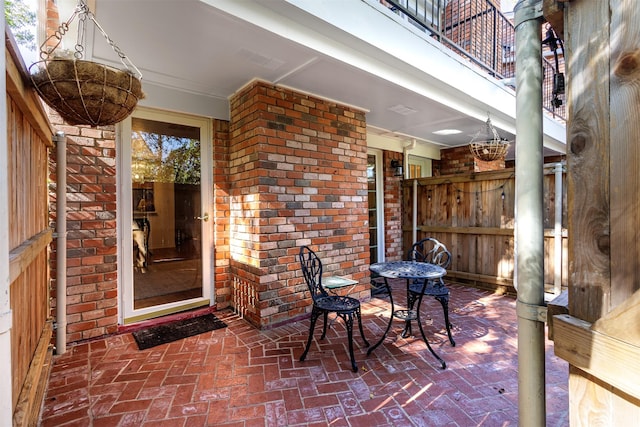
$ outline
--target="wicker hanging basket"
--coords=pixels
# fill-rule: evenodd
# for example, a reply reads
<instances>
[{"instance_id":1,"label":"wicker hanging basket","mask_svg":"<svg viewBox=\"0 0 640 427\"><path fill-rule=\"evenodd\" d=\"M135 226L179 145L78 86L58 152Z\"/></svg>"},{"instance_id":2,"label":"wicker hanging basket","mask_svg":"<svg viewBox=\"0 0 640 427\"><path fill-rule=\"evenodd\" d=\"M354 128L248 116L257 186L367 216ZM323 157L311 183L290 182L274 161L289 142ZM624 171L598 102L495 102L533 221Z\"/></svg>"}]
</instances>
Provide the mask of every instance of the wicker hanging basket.
<instances>
[{"instance_id":1,"label":"wicker hanging basket","mask_svg":"<svg viewBox=\"0 0 640 427\"><path fill-rule=\"evenodd\" d=\"M496 130L492 125L490 118L488 118L484 128L482 129L474 136L469 144L470 151L474 157L482 161L494 161L504 159L508 151L510 143L508 141L501 139Z\"/></svg>"},{"instance_id":2,"label":"wicker hanging basket","mask_svg":"<svg viewBox=\"0 0 640 427\"><path fill-rule=\"evenodd\" d=\"M45 61L45 66L31 76L35 89L45 102L56 111L68 123L72 125L85 125L98 126L111 125L122 121L132 113L138 102L143 96L140 80L131 73L93 62L74 59L53 59Z\"/></svg>"},{"instance_id":3,"label":"wicker hanging basket","mask_svg":"<svg viewBox=\"0 0 640 427\"><path fill-rule=\"evenodd\" d=\"M98 24L84 1L80 0L75 12L70 19L59 27L58 31L42 44L40 56L43 60L32 64L29 70L34 88L45 102L56 111L70 125L89 125L93 127L111 125L122 121L132 113L140 99L144 97L142 90L140 72L115 45ZM126 69L121 70L102 64L81 59L84 49L82 45L85 29L86 18L90 19L102 33L120 58ZM78 40L75 53L66 57L61 57L54 53L68 29L70 23L76 16L80 16L80 22L78 26ZM47 51L45 47L52 40L57 42L54 47Z\"/></svg>"},{"instance_id":4,"label":"wicker hanging basket","mask_svg":"<svg viewBox=\"0 0 640 427\"><path fill-rule=\"evenodd\" d=\"M470 143L469 148L474 157L480 160L485 161L494 161L504 159L507 153L509 146L509 142L478 142L476 143Z\"/></svg>"}]
</instances>

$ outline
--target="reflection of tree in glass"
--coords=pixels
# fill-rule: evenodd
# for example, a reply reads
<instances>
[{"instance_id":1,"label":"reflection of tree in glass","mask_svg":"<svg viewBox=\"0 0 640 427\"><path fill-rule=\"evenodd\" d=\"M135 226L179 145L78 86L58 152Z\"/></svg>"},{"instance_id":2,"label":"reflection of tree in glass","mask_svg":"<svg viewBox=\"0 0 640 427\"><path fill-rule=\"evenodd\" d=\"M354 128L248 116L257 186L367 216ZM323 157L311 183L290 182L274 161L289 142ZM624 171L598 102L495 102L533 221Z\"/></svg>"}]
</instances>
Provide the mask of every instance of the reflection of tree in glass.
<instances>
[{"instance_id":1,"label":"reflection of tree in glass","mask_svg":"<svg viewBox=\"0 0 640 427\"><path fill-rule=\"evenodd\" d=\"M200 183L200 144L198 140L144 132L134 132L133 141L143 141L143 144L132 144L132 158L138 160L144 160L145 166L145 181L170 182L196 185Z\"/></svg>"},{"instance_id":2,"label":"reflection of tree in glass","mask_svg":"<svg viewBox=\"0 0 640 427\"><path fill-rule=\"evenodd\" d=\"M182 139L183 144L169 153L168 157L164 163L164 167L167 169L167 173L174 171L173 180L175 183L196 185L200 184L200 141L188 139Z\"/></svg>"}]
</instances>

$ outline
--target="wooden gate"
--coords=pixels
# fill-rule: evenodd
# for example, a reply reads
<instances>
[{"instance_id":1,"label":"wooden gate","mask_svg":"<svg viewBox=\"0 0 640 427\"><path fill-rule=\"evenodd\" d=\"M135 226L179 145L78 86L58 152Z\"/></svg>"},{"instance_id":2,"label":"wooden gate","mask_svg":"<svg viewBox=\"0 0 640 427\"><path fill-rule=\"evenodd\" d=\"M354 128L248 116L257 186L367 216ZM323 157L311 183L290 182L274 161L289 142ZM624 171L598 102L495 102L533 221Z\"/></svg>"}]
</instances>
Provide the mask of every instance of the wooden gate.
<instances>
[{"instance_id":1,"label":"wooden gate","mask_svg":"<svg viewBox=\"0 0 640 427\"><path fill-rule=\"evenodd\" d=\"M500 288L505 291L512 291L515 266L514 252L515 202L515 169L405 180L403 184L403 239L404 253L408 252L413 241L426 237L434 237L443 242L452 253L452 261L447 277L483 287ZM566 187L564 183L564 172L561 173L562 187L562 208L560 217L556 218L556 165L552 164L545 167L544 184L544 219L545 287L548 292L556 293L567 284Z\"/></svg>"}]
</instances>

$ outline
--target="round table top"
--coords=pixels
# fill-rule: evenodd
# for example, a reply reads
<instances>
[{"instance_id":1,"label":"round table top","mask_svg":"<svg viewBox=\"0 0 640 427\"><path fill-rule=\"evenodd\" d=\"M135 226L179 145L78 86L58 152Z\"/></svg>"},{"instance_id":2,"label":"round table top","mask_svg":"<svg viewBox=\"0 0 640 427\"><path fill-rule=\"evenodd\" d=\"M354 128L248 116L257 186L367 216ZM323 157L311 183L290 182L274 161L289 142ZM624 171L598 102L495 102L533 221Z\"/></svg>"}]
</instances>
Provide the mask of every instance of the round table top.
<instances>
[{"instance_id":1,"label":"round table top","mask_svg":"<svg viewBox=\"0 0 640 427\"><path fill-rule=\"evenodd\" d=\"M370 265L370 270L373 272L378 274L383 277L390 278L421 279L434 279L442 277L446 274L446 270L438 265L423 262L407 261L395 261L389 262L375 263Z\"/></svg>"}]
</instances>

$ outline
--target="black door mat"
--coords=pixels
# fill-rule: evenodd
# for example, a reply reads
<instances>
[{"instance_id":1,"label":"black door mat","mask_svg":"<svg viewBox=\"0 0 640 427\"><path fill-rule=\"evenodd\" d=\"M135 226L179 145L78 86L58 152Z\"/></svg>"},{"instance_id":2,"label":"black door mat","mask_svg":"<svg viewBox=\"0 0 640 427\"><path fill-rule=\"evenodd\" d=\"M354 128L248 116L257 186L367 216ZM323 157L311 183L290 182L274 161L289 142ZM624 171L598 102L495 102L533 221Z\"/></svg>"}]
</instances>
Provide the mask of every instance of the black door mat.
<instances>
[{"instance_id":1,"label":"black door mat","mask_svg":"<svg viewBox=\"0 0 640 427\"><path fill-rule=\"evenodd\" d=\"M151 327L133 332L132 334L137 343L140 350L146 349L203 333L209 331L222 328L227 327L225 323L212 314L205 315L181 320L161 325Z\"/></svg>"}]
</instances>

